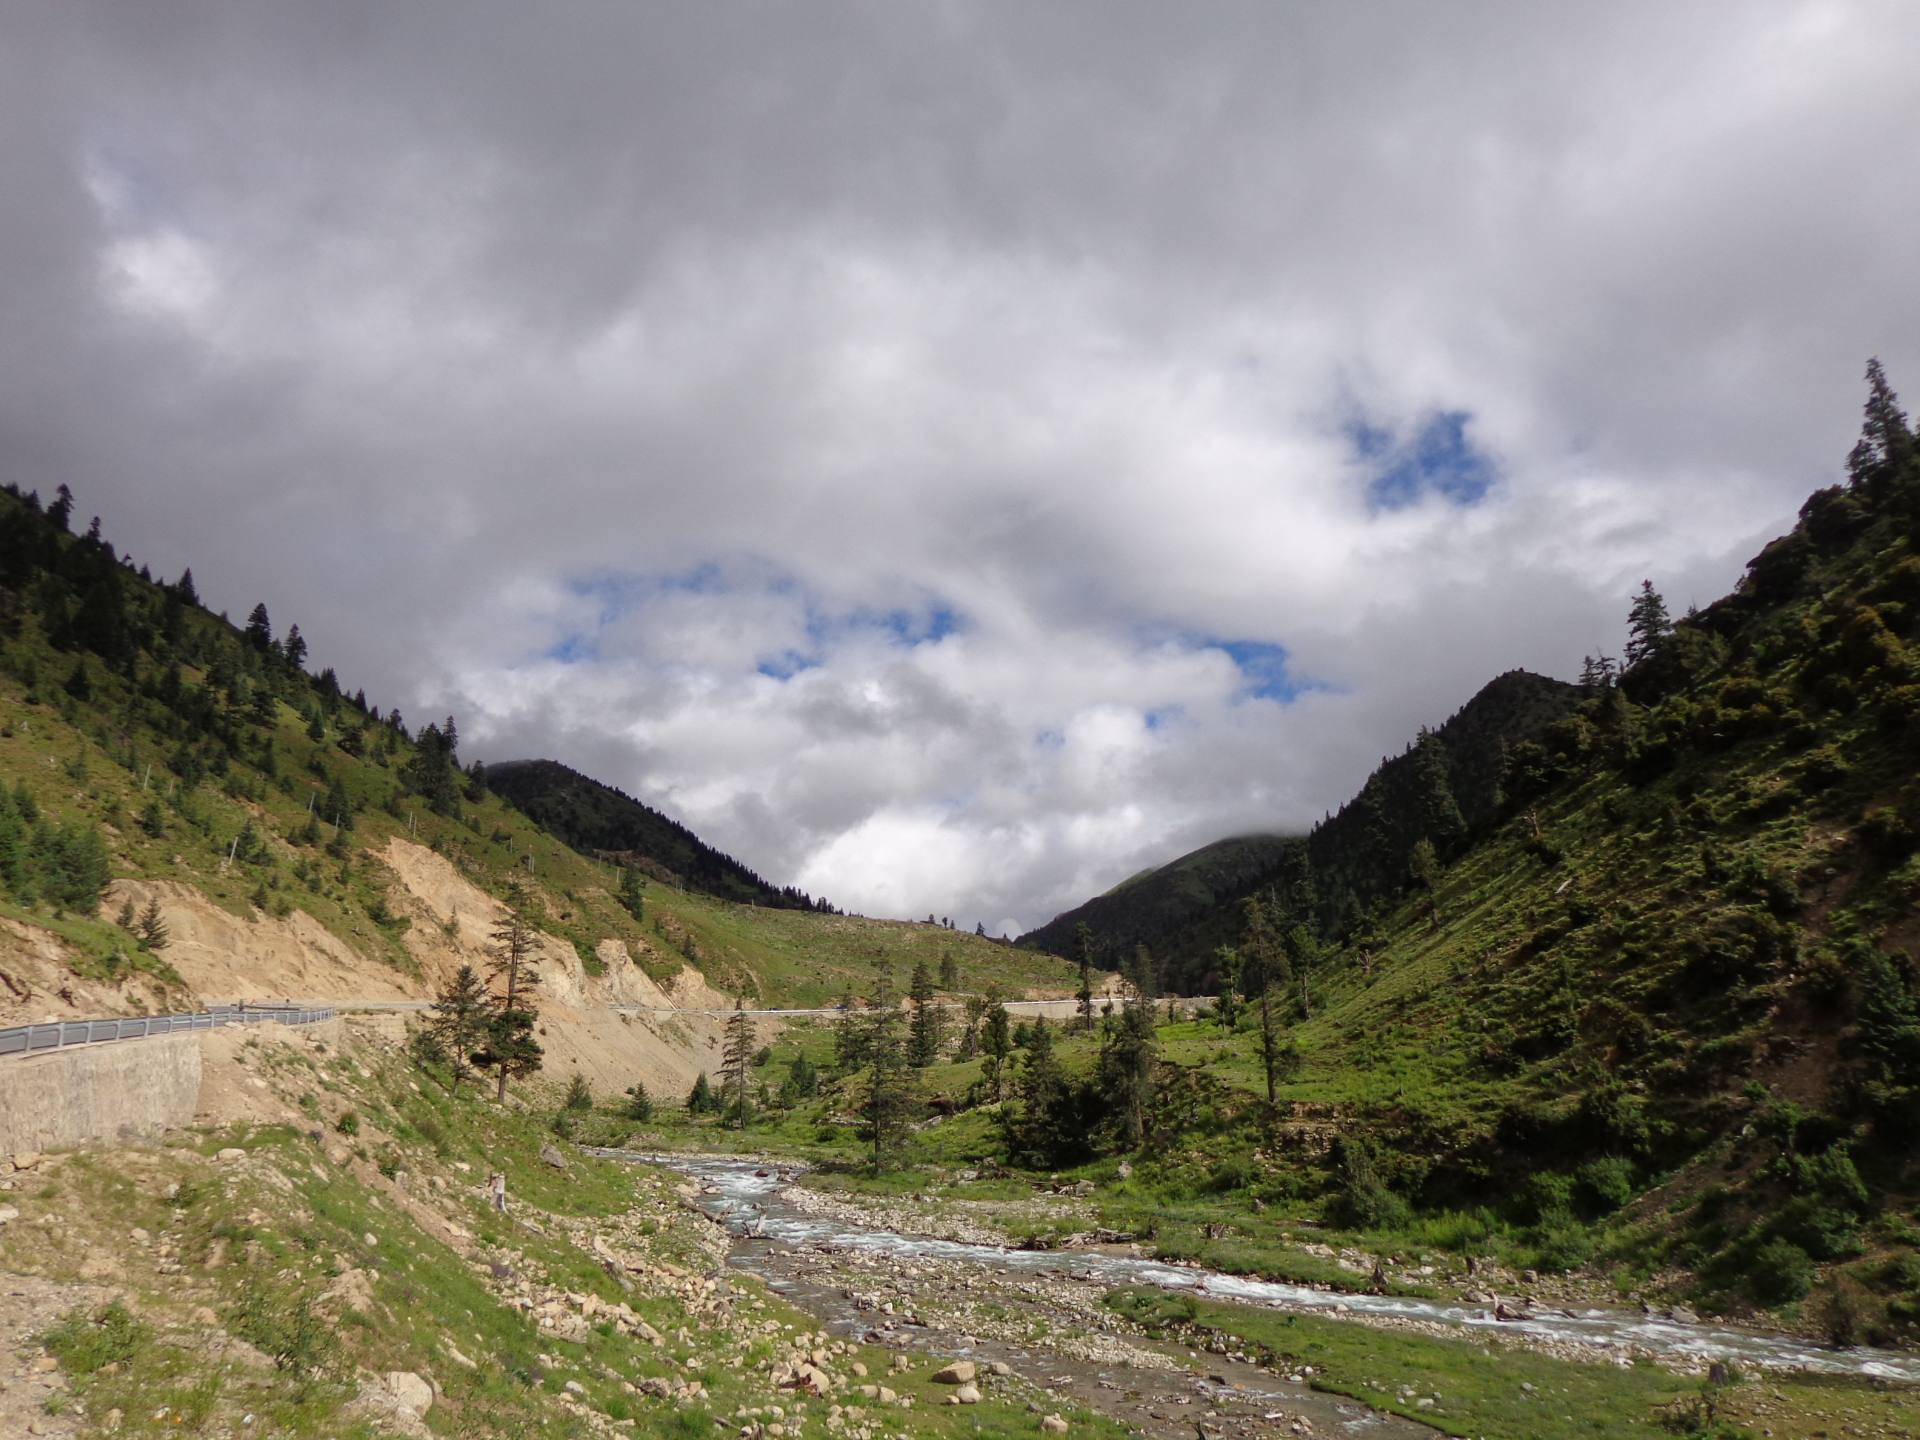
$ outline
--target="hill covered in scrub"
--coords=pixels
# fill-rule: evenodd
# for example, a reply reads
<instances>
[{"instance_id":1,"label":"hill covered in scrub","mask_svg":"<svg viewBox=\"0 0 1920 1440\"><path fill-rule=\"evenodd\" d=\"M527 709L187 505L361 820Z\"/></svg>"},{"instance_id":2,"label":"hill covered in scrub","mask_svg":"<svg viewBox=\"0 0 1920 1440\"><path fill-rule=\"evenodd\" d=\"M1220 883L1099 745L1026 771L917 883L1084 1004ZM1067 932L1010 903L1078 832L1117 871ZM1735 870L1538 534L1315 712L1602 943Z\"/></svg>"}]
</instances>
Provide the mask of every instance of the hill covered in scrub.
<instances>
[{"instance_id":1,"label":"hill covered in scrub","mask_svg":"<svg viewBox=\"0 0 1920 1440\"><path fill-rule=\"evenodd\" d=\"M1486 829L1499 813L1503 767L1509 746L1536 736L1578 705L1579 687L1517 669L1495 678L1436 730L1422 732L1401 755L1384 759L1354 799L1304 837L1258 836L1220 840L1131 880L1020 937L1019 944L1072 956L1083 924L1101 954L1117 962L1143 944L1154 955L1171 987L1191 993L1216 991L1222 978L1218 951L1238 936L1244 898L1277 887L1311 911L1318 926L1344 933L1362 926L1370 910L1403 888L1414 846L1423 836L1454 850Z\"/></svg>"},{"instance_id":2,"label":"hill covered in scrub","mask_svg":"<svg viewBox=\"0 0 1920 1440\"><path fill-rule=\"evenodd\" d=\"M787 899L735 866L715 896L696 887L732 865L663 817L655 817L680 849L660 848L659 870L689 884L630 882L619 864L581 852L494 791L482 767L464 765L455 717L410 723L326 669L310 674L300 627L276 624L264 602L238 627L202 608L191 572L160 581L120 553L95 523L81 531L65 488L53 499L0 487L0 1021L188 1006L200 1000L292 995L319 999L424 998L461 962L485 968L490 934L510 877L525 881L556 1003L558 1057L586 1063L597 1083L611 1083L640 1051L675 1047L624 1026L611 1005L719 1004L738 994L768 1005L818 1005L867 987L877 963L899 969L950 959L961 986L1022 992L1066 983L1060 962L949 930L775 906ZM562 1039L600 1030L577 1056ZM616 795L576 776L576 794Z\"/></svg>"},{"instance_id":3,"label":"hill covered in scrub","mask_svg":"<svg viewBox=\"0 0 1920 1440\"><path fill-rule=\"evenodd\" d=\"M689 828L622 792L553 760L502 761L484 769L486 784L538 824L582 852L619 864L633 864L666 883L693 888L722 900L830 913L833 907L794 888L774 886L737 861L705 844Z\"/></svg>"}]
</instances>

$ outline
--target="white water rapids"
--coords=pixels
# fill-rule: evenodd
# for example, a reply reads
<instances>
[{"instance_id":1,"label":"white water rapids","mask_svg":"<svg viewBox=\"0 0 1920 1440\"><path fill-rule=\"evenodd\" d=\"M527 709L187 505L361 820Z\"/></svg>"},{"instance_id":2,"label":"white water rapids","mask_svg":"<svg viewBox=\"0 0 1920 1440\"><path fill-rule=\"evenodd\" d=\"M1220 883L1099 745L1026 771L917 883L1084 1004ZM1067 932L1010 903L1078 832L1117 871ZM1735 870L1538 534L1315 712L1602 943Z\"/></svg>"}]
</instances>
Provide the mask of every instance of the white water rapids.
<instances>
[{"instance_id":1,"label":"white water rapids","mask_svg":"<svg viewBox=\"0 0 1920 1440\"><path fill-rule=\"evenodd\" d=\"M1087 1251L1032 1251L903 1234L800 1211L779 1196L799 1167L794 1164L596 1149L595 1154L674 1169L711 1188L702 1206L733 1231L784 1245L967 1263L1010 1272L1058 1271L1108 1286L1142 1285L1336 1318L1336 1306L1350 1314L1398 1317L1473 1331L1495 1329L1581 1344L1603 1352L1631 1350L1759 1368L1863 1376L1920 1384L1920 1355L1865 1347L1828 1348L1798 1337L1707 1322L1689 1323L1612 1309L1537 1309L1522 1319L1499 1320L1487 1305L1319 1290L1305 1286L1229 1275L1193 1266Z\"/></svg>"}]
</instances>

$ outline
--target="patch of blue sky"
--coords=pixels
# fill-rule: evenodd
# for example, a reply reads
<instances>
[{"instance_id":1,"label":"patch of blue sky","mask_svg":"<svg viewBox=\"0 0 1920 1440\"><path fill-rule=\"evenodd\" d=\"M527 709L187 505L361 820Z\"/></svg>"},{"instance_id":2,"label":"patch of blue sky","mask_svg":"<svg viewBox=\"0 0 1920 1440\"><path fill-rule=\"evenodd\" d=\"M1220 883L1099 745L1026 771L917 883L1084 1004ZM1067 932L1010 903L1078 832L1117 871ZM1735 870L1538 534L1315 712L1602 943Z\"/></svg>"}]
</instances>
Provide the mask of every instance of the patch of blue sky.
<instances>
[{"instance_id":1,"label":"patch of blue sky","mask_svg":"<svg viewBox=\"0 0 1920 1440\"><path fill-rule=\"evenodd\" d=\"M545 652L546 658L568 663L599 658L594 632L643 611L655 600L674 595L723 595L739 591L801 596L805 609L805 642L761 655L755 667L759 674L781 681L822 665L833 646L861 634L878 636L907 649L938 642L967 628L965 615L931 594L922 605L887 608L865 607L831 610L820 605L794 577L752 565L740 570L710 560L674 573L604 571L572 577L565 583L571 594L592 603L596 611L590 625L567 635Z\"/></svg>"},{"instance_id":2,"label":"patch of blue sky","mask_svg":"<svg viewBox=\"0 0 1920 1440\"><path fill-rule=\"evenodd\" d=\"M1376 511L1398 509L1415 503L1427 494L1437 494L1456 505L1471 506L1483 498L1499 476L1493 459L1473 444L1468 432L1473 417L1470 411L1451 410L1433 413L1408 439L1400 440L1392 432L1361 418L1349 422L1344 430L1356 458L1374 471L1367 488L1369 502Z\"/></svg>"},{"instance_id":3,"label":"patch of blue sky","mask_svg":"<svg viewBox=\"0 0 1920 1440\"><path fill-rule=\"evenodd\" d=\"M581 634L569 634L544 652L544 658L563 664L572 664L599 659L597 647L589 637Z\"/></svg>"},{"instance_id":4,"label":"patch of blue sky","mask_svg":"<svg viewBox=\"0 0 1920 1440\"><path fill-rule=\"evenodd\" d=\"M602 572L568 579L567 588L578 596L599 602L598 624L609 624L642 607L654 597L672 593L719 594L733 588L719 565L708 561L680 572L653 574L625 572Z\"/></svg>"},{"instance_id":5,"label":"patch of blue sky","mask_svg":"<svg viewBox=\"0 0 1920 1440\"><path fill-rule=\"evenodd\" d=\"M776 656L764 659L756 666L757 673L768 678L784 682L805 671L821 667L824 662L820 655L806 654L789 649Z\"/></svg>"},{"instance_id":6,"label":"patch of blue sky","mask_svg":"<svg viewBox=\"0 0 1920 1440\"><path fill-rule=\"evenodd\" d=\"M1312 681L1297 677L1291 672L1289 653L1284 646L1272 642L1249 640L1203 639L1196 642L1199 648L1219 649L1230 658L1242 676L1241 698L1253 698L1289 702L1306 691L1318 688Z\"/></svg>"}]
</instances>

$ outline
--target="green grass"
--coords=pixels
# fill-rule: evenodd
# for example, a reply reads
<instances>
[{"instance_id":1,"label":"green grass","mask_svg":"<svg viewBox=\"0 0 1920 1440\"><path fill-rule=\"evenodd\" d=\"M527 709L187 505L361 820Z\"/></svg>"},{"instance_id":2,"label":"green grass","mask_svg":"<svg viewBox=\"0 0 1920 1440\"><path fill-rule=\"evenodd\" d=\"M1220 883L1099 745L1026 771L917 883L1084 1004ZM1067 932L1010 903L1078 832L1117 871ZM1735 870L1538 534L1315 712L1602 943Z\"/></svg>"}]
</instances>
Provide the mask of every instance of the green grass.
<instances>
[{"instance_id":1,"label":"green grass","mask_svg":"<svg viewBox=\"0 0 1920 1440\"><path fill-rule=\"evenodd\" d=\"M1110 1307L1150 1329L1192 1343L1223 1336L1286 1373L1312 1367L1311 1385L1435 1427L1445 1434L1499 1440L1576 1440L1580 1437L1643 1440L1682 1435L1755 1436L1822 1436L1834 1433L1907 1434L1920 1418L1920 1393L1868 1381L1772 1374L1719 1388L1645 1364L1575 1363L1511 1346L1429 1336L1146 1291L1120 1290L1107 1296ZM1687 1417L1704 1417L1707 1399L1717 1408L1724 1429L1688 1424Z\"/></svg>"}]
</instances>

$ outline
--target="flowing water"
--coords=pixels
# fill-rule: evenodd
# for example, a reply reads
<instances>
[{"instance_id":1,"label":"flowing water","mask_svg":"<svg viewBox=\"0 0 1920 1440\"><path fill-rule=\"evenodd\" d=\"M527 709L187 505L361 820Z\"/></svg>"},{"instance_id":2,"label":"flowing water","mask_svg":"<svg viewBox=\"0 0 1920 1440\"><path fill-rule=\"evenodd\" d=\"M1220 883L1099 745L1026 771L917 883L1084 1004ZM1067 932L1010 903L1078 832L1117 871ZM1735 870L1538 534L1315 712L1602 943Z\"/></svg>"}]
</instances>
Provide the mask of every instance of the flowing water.
<instances>
[{"instance_id":1,"label":"flowing water","mask_svg":"<svg viewBox=\"0 0 1920 1440\"><path fill-rule=\"evenodd\" d=\"M694 1156L600 1152L669 1167L701 1183L701 1206L738 1235L752 1237L761 1255L810 1250L972 1264L1007 1275L1065 1274L1101 1286L1150 1286L1303 1313L1389 1317L1455 1328L1465 1334L1495 1329L1588 1346L1599 1352L1644 1354L1688 1362L1725 1361L1745 1367L1794 1370L1920 1383L1920 1355L1879 1349L1822 1347L1800 1337L1709 1322L1685 1322L1623 1310L1538 1308L1519 1318L1500 1320L1487 1304L1343 1293L1223 1274L1198 1267L1096 1251L1031 1251L906 1234L801 1210L781 1195L798 1171L792 1164Z\"/></svg>"}]
</instances>

